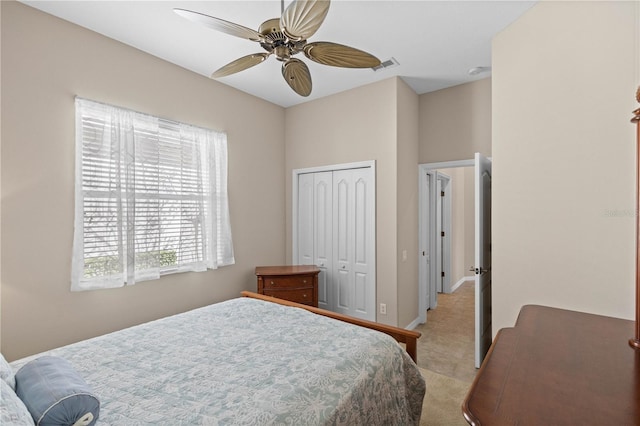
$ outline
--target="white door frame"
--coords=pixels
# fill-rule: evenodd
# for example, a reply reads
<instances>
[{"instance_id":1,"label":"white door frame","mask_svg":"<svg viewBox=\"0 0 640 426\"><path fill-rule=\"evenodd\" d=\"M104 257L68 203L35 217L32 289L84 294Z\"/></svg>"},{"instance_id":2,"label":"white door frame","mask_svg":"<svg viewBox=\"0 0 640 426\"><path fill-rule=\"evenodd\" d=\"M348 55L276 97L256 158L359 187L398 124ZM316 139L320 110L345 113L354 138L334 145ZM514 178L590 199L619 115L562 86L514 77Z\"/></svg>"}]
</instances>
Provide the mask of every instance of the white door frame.
<instances>
[{"instance_id":1,"label":"white door frame","mask_svg":"<svg viewBox=\"0 0 640 426\"><path fill-rule=\"evenodd\" d=\"M472 167L475 165L474 159L465 160L431 163L421 164L418 166L419 184L419 259L423 259L419 262L419 289L418 293L419 301L419 322L424 324L427 320L426 313L427 309L436 307L437 303L435 268L430 268L431 279L427 275L426 259L431 253L435 253L435 239L430 243L429 236L429 226L426 219L428 214L429 221L434 221L433 225L435 228L435 205L429 202L429 193L435 192L435 179L431 179L431 189L429 185L428 173L433 176L433 172L438 169L458 167ZM427 301L427 295L429 295L429 301Z\"/></svg>"},{"instance_id":2,"label":"white door frame","mask_svg":"<svg viewBox=\"0 0 640 426\"><path fill-rule=\"evenodd\" d=\"M321 172L330 172L342 170L370 168L373 177L372 206L370 213L373 231L373 235L367 241L368 246L367 251L372 254L371 260L370 271L374 295L373 306L366 308L374 314L374 321L377 311L377 274L376 251L377 246L376 231L377 224L376 219L376 160L322 166L292 170L292 202L291 206L292 230L292 264L298 264L298 219L297 215L298 199L298 176L301 174Z\"/></svg>"}]
</instances>

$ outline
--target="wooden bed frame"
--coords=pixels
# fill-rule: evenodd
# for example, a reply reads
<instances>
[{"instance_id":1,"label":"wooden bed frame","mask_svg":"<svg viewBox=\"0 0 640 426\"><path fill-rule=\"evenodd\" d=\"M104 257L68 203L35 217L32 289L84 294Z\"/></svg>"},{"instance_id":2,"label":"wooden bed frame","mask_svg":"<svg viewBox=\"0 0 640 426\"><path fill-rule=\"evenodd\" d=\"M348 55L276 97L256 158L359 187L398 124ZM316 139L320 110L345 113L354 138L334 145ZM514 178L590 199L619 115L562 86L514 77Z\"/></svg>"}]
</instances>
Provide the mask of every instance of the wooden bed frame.
<instances>
[{"instance_id":1,"label":"wooden bed frame","mask_svg":"<svg viewBox=\"0 0 640 426\"><path fill-rule=\"evenodd\" d=\"M417 360L417 340L422 334L415 331L369 321L348 316L322 309L285 300L248 291L242 291L241 296L246 297L253 298L289 306L301 308L317 314L374 330L387 334L394 338L397 342L405 344L405 350L415 363Z\"/></svg>"}]
</instances>

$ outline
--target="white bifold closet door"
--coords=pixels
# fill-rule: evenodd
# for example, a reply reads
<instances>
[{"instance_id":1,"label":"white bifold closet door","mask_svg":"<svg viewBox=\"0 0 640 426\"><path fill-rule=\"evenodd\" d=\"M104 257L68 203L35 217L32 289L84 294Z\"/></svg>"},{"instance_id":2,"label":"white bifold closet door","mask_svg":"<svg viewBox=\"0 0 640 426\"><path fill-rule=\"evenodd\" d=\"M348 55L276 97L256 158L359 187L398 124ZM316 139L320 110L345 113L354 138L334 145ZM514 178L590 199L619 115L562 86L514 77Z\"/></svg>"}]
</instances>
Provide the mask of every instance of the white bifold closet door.
<instances>
[{"instance_id":1,"label":"white bifold closet door","mask_svg":"<svg viewBox=\"0 0 640 426\"><path fill-rule=\"evenodd\" d=\"M318 172L298 175L298 227L297 231L298 241L298 264L315 265L321 270L318 277L318 307L332 310L331 295L331 286L328 282L327 270L332 270L332 223L333 219L332 206L333 200L332 193L333 189L332 172Z\"/></svg>"},{"instance_id":2,"label":"white bifold closet door","mask_svg":"<svg viewBox=\"0 0 640 426\"><path fill-rule=\"evenodd\" d=\"M297 243L298 253L298 262L302 264L314 264L320 268L318 292L318 304L321 308L364 319L375 321L375 269L374 176L371 168L357 168L333 171L298 174Z\"/></svg>"}]
</instances>

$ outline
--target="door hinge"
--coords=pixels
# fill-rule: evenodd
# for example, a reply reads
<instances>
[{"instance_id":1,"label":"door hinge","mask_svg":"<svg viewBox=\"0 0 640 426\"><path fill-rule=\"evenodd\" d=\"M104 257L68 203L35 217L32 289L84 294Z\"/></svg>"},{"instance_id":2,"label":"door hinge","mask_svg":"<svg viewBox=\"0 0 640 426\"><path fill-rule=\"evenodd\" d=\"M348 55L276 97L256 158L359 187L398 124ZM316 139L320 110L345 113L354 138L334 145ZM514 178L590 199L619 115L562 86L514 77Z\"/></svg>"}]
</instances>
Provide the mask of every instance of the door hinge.
<instances>
[{"instance_id":1,"label":"door hinge","mask_svg":"<svg viewBox=\"0 0 640 426\"><path fill-rule=\"evenodd\" d=\"M445 273L443 270L441 273L441 277L445 277Z\"/></svg>"},{"instance_id":2,"label":"door hinge","mask_svg":"<svg viewBox=\"0 0 640 426\"><path fill-rule=\"evenodd\" d=\"M445 192L443 191L441 191L441 197L444 197L445 196Z\"/></svg>"},{"instance_id":3,"label":"door hinge","mask_svg":"<svg viewBox=\"0 0 640 426\"><path fill-rule=\"evenodd\" d=\"M443 230L441 233L441 237L445 237L445 233Z\"/></svg>"}]
</instances>

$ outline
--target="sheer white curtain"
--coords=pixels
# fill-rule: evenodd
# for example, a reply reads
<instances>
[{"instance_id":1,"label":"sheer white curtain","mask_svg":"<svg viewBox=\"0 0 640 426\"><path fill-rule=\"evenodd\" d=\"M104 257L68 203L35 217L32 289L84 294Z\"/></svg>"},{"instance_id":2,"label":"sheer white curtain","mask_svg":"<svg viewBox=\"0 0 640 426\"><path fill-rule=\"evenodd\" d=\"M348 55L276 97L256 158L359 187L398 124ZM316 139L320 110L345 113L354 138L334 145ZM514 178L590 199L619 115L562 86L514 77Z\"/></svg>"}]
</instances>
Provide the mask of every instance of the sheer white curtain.
<instances>
[{"instance_id":1,"label":"sheer white curtain","mask_svg":"<svg viewBox=\"0 0 640 426\"><path fill-rule=\"evenodd\" d=\"M141 281L159 278L162 274L189 271L202 271L234 263L227 193L227 155L226 134L83 99L76 98L76 213L72 271L72 290L82 290L117 287Z\"/></svg>"}]
</instances>

